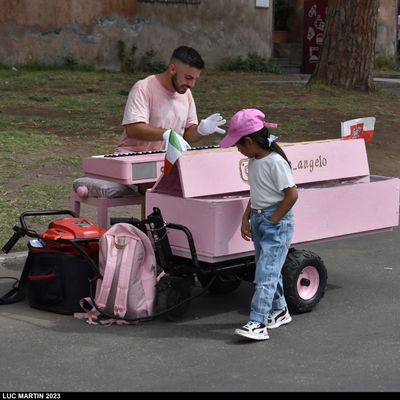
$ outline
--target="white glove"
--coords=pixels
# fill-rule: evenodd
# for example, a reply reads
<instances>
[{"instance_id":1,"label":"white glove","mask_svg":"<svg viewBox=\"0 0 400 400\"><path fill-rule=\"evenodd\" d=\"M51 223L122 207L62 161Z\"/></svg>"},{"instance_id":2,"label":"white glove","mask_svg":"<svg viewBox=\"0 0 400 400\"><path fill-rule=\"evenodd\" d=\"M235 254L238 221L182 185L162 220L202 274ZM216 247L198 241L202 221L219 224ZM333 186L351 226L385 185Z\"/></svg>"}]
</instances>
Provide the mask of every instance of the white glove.
<instances>
[{"instance_id":1,"label":"white glove","mask_svg":"<svg viewBox=\"0 0 400 400\"><path fill-rule=\"evenodd\" d=\"M205 119L201 121L197 128L198 133L203 136L211 135L215 132L221 134L225 134L225 130L224 130L218 127L226 123L226 121L219 113L215 113Z\"/></svg>"},{"instance_id":2,"label":"white glove","mask_svg":"<svg viewBox=\"0 0 400 400\"><path fill-rule=\"evenodd\" d=\"M180 135L178 133L174 132L180 144L183 151L185 151L189 149L191 149L191 147L187 141ZM163 138L167 143L167 147L169 143L170 131L171 133L172 129L167 129L163 134Z\"/></svg>"}]
</instances>

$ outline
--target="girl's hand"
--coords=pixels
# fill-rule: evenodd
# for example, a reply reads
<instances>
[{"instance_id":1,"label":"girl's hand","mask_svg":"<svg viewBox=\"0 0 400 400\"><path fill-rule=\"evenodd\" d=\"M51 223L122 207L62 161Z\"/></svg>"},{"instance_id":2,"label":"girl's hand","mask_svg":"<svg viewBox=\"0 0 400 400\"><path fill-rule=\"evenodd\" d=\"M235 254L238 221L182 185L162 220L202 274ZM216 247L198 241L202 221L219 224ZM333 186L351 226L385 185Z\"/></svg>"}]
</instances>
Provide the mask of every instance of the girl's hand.
<instances>
[{"instance_id":1,"label":"girl's hand","mask_svg":"<svg viewBox=\"0 0 400 400\"><path fill-rule=\"evenodd\" d=\"M251 227L250 223L248 219L243 218L241 226L241 235L244 240L249 241L250 241L252 236L251 233Z\"/></svg>"}]
</instances>

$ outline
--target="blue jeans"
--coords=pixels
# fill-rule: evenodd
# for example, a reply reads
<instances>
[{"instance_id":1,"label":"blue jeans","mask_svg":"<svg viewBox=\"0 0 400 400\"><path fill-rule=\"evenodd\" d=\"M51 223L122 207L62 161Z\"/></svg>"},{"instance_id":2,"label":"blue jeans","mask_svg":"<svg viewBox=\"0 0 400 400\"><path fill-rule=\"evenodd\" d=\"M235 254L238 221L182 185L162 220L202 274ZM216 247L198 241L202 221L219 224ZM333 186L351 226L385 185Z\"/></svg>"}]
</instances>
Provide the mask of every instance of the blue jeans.
<instances>
[{"instance_id":1,"label":"blue jeans","mask_svg":"<svg viewBox=\"0 0 400 400\"><path fill-rule=\"evenodd\" d=\"M283 281L281 272L291 243L294 229L294 217L292 209L276 224L270 222L268 218L275 212L279 205L278 204L259 211L251 210L251 221L252 237L255 248L255 253L256 267L254 285L255 283L255 292L252 299L251 304L250 320L262 323L266 323L270 311L282 309L288 306L284 297Z\"/></svg>"}]
</instances>

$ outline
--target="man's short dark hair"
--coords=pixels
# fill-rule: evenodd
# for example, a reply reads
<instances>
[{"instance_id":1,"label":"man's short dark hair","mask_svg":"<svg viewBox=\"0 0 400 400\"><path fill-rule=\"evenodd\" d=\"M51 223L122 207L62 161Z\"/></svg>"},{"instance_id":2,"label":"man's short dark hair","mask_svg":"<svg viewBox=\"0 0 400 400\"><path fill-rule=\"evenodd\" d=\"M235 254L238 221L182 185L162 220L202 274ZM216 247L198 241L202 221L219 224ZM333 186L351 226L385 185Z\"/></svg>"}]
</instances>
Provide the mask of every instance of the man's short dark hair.
<instances>
[{"instance_id":1,"label":"man's short dark hair","mask_svg":"<svg viewBox=\"0 0 400 400\"><path fill-rule=\"evenodd\" d=\"M171 63L173 60L177 60L185 64L200 70L204 69L205 64L202 58L198 52L194 49L190 47L186 46L181 46L176 48L173 53L171 57Z\"/></svg>"}]
</instances>

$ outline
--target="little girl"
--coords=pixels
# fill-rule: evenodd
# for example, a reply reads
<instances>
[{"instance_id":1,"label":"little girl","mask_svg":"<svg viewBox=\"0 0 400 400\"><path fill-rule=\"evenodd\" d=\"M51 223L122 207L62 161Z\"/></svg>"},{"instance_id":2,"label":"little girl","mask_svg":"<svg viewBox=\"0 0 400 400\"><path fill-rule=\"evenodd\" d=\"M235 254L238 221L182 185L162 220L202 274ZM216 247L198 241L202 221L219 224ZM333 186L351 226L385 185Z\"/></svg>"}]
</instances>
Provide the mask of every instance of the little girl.
<instances>
[{"instance_id":1,"label":"little girl","mask_svg":"<svg viewBox=\"0 0 400 400\"><path fill-rule=\"evenodd\" d=\"M242 154L249 158L248 169L248 174L250 189L250 199L242 218L241 229L241 234L244 240L253 240L255 248L256 269L255 274L255 292L252 299L249 322L240 328L235 330L235 334L256 340L262 340L269 339L267 328L275 328L281 325L289 323L291 319L284 296L281 271L290 246L294 228L294 220L292 208L296 201L298 196L291 170L290 164L285 154L276 142L276 137L270 134L267 127L272 125L264 121L265 115L257 109L243 109L234 115L230 122L228 132L220 143L220 147L225 148L235 145Z\"/></svg>"}]
</instances>

